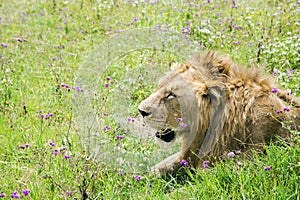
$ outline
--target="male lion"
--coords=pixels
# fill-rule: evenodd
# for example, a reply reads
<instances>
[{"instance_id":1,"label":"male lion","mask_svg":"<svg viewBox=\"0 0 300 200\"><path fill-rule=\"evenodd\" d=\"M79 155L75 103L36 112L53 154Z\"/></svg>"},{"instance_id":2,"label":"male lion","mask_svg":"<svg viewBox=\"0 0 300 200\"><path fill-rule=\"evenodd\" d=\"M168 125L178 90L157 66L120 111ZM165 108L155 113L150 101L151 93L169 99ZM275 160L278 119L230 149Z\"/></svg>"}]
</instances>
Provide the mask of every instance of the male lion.
<instances>
[{"instance_id":1,"label":"male lion","mask_svg":"<svg viewBox=\"0 0 300 200\"><path fill-rule=\"evenodd\" d=\"M290 131L282 125L282 121L294 121L288 125L294 130L300 127L300 98L294 97L288 92L281 89L275 84L271 76L265 75L257 68L243 68L232 62L228 57L224 57L213 51L210 51L202 55L196 54L192 60L183 64L176 64L172 66L172 70L159 82L158 89L140 104L138 108L146 124L157 130L156 137L167 143L177 140L181 141L181 151L167 158L154 166L155 173L162 175L169 173L174 173L180 169L180 165L189 163L193 167L200 166L204 160L212 158L219 158L227 152L235 150L246 151L250 148L262 149L262 144L270 141L278 136L284 139L289 139Z\"/></svg>"}]
</instances>

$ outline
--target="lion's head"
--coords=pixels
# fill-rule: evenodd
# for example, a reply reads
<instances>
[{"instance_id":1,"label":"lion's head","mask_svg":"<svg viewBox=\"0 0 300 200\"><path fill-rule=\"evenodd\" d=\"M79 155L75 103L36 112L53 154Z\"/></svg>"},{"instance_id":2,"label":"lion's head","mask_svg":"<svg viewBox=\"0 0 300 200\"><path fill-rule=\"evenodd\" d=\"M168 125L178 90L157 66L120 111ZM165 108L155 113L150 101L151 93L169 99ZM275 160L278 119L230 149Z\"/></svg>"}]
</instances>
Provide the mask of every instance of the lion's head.
<instances>
[{"instance_id":1,"label":"lion's head","mask_svg":"<svg viewBox=\"0 0 300 200\"><path fill-rule=\"evenodd\" d=\"M222 127L221 119L224 113L223 113L225 93L220 82L221 76L217 78L216 73L219 69L215 68L211 68L211 81L207 81L205 75L206 71L201 71L190 63L186 63L184 64L175 64L171 66L172 70L161 79L158 85L158 89L140 104L138 108L146 124L156 130L155 136L160 140L169 143L180 139L183 148L187 150L196 137L197 137L199 143L206 139L206 145L210 142L210 147L202 146L202 150L203 154L208 152L213 145L217 140L217 131L219 134ZM214 122L214 129L209 129L209 126ZM209 138L205 136L208 131L212 137ZM219 111L217 116L215 114L217 110Z\"/></svg>"},{"instance_id":2,"label":"lion's head","mask_svg":"<svg viewBox=\"0 0 300 200\"><path fill-rule=\"evenodd\" d=\"M193 90L190 85L181 74L174 70L169 73L159 82L158 89L146 99L142 101L138 108L146 123L153 128L157 130L156 137L166 142L171 142L173 141L185 132L185 133L190 132L191 124L186 120L188 120L185 115L187 110L191 110L193 106L197 105L197 99Z\"/></svg>"}]
</instances>

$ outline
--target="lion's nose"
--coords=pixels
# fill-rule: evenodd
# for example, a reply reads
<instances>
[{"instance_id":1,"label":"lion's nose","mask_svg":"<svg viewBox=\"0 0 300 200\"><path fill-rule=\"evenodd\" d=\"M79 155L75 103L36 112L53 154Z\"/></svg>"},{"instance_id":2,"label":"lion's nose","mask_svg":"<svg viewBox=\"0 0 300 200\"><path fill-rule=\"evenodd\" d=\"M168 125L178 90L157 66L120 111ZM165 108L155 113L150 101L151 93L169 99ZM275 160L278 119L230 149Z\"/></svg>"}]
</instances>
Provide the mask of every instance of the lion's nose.
<instances>
[{"instance_id":1,"label":"lion's nose","mask_svg":"<svg viewBox=\"0 0 300 200\"><path fill-rule=\"evenodd\" d=\"M140 109L138 109L140 113L143 117L149 116L151 113L145 111Z\"/></svg>"}]
</instances>

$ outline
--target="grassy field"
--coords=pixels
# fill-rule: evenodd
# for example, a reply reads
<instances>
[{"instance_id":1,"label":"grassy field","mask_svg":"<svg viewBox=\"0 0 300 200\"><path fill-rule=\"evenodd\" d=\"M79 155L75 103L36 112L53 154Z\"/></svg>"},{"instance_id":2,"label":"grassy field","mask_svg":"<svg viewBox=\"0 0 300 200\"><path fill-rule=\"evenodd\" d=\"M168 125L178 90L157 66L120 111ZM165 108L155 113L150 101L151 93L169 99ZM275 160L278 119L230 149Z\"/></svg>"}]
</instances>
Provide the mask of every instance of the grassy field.
<instances>
[{"instance_id":1,"label":"grassy field","mask_svg":"<svg viewBox=\"0 0 300 200\"><path fill-rule=\"evenodd\" d=\"M132 128L126 128L138 114L136 107L142 99L152 92L157 81L173 62L179 62L195 50L215 49L231 55L234 60L243 65L263 66L283 86L295 94L300 96L300 2L296 0L288 1L239 0L209 1L166 1L152 0L136 1L130 0L90 1L32 0L8 1L0 0L0 178L0 199L18 198L31 199L285 199L300 199L300 157L299 132L291 132L293 139L290 143L278 146L272 145L266 147L266 155L260 155L254 152L251 160L246 160L240 155L236 155L187 177L163 179L147 174L146 169L167 153L162 150L156 150L157 146ZM166 30L176 35L172 37L167 34L147 35L148 27L164 34ZM93 131L86 126L90 121ZM176 38L168 43L169 38ZM121 164L122 155L125 161ZM93 119L99 123L92 123Z\"/></svg>"}]
</instances>

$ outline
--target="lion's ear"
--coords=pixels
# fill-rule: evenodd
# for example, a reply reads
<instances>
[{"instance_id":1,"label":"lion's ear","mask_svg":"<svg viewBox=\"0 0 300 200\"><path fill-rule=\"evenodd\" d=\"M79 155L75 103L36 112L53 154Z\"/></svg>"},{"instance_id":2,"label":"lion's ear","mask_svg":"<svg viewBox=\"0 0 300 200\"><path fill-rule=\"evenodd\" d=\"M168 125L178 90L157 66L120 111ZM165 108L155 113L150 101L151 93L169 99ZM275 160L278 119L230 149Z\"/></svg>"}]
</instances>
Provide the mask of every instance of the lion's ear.
<instances>
[{"instance_id":1,"label":"lion's ear","mask_svg":"<svg viewBox=\"0 0 300 200\"><path fill-rule=\"evenodd\" d=\"M230 58L228 57L221 56L218 52L214 51L209 51L206 55L205 57L206 63L207 68L210 70L212 74L220 73L221 74L225 74L227 75L229 71L230 67L232 64L232 62Z\"/></svg>"},{"instance_id":2,"label":"lion's ear","mask_svg":"<svg viewBox=\"0 0 300 200\"><path fill-rule=\"evenodd\" d=\"M175 63L171 65L171 69L174 71L179 72L177 73L181 73L189 69L190 68L190 64L186 63L182 63L178 64L179 63Z\"/></svg>"},{"instance_id":3,"label":"lion's ear","mask_svg":"<svg viewBox=\"0 0 300 200\"><path fill-rule=\"evenodd\" d=\"M201 68L208 70L209 74L210 74L215 77L219 77L223 75L228 75L230 68L233 64L230 58L230 57L221 55L216 51L208 51L207 53L201 54L195 54L191 62L196 66L198 66Z\"/></svg>"}]
</instances>

